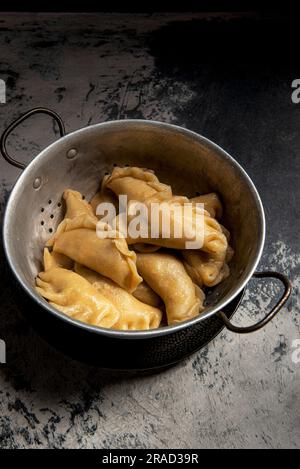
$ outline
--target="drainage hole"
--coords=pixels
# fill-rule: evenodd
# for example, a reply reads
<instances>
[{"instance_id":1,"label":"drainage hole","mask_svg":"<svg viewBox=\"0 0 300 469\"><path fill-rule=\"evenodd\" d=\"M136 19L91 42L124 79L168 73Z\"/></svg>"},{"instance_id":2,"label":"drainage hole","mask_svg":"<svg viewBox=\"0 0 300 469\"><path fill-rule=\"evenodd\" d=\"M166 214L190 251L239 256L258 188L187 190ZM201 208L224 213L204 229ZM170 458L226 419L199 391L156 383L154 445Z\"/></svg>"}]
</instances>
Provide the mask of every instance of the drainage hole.
<instances>
[{"instance_id":1,"label":"drainage hole","mask_svg":"<svg viewBox=\"0 0 300 469\"><path fill-rule=\"evenodd\" d=\"M42 206L41 211L42 212L44 212L44 208Z\"/></svg>"},{"instance_id":2,"label":"drainage hole","mask_svg":"<svg viewBox=\"0 0 300 469\"><path fill-rule=\"evenodd\" d=\"M48 202L49 206L52 202L52 201L51 198Z\"/></svg>"},{"instance_id":3,"label":"drainage hole","mask_svg":"<svg viewBox=\"0 0 300 469\"><path fill-rule=\"evenodd\" d=\"M44 221L41 221L41 225L43 226L44 225Z\"/></svg>"},{"instance_id":4,"label":"drainage hole","mask_svg":"<svg viewBox=\"0 0 300 469\"><path fill-rule=\"evenodd\" d=\"M54 217L53 213L52 215L51 213L50 218L53 219Z\"/></svg>"},{"instance_id":5,"label":"drainage hole","mask_svg":"<svg viewBox=\"0 0 300 469\"><path fill-rule=\"evenodd\" d=\"M52 233L53 231L53 229L51 228L49 228L49 233Z\"/></svg>"}]
</instances>

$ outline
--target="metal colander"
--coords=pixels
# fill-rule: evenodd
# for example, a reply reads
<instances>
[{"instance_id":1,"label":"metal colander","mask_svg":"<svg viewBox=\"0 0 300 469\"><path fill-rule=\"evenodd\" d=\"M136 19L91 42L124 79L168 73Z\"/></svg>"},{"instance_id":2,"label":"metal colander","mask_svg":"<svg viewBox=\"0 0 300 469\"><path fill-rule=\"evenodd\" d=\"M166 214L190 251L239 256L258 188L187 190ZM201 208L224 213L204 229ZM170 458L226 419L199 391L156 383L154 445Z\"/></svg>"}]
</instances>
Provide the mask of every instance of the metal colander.
<instances>
[{"instance_id":1,"label":"metal colander","mask_svg":"<svg viewBox=\"0 0 300 469\"><path fill-rule=\"evenodd\" d=\"M84 128L65 136L63 122L57 114L47 109L39 108L30 111L11 124L2 136L0 145L3 156L12 164L19 167L24 166L9 156L6 149L6 140L11 131L21 122L34 113L45 113L56 119L62 137L42 151L24 170L11 193L5 215L3 236L5 251L11 268L18 282L39 309L41 316L45 312L59 323L97 336L121 341L127 339L133 342L158 338L164 343L173 340L178 332L184 341L188 331L201 323L202 329L209 318L224 321L227 327L238 332L250 332L263 326L276 314L289 295L289 282L282 274L265 272L258 275L278 277L284 283L285 293L276 306L263 321L247 328L238 328L232 325L223 310L228 305L237 299L253 274L260 259L264 243L265 225L263 208L258 194L250 178L237 162L221 148L200 135L177 126L159 122L140 120L122 120L103 123ZM175 194L182 194L191 197L201 193L216 192L220 194L225 209L223 223L230 231L232 244L235 254L230 266L231 274L226 280L210 291L207 296L205 312L200 316L180 324L151 331L116 331L99 328L78 322L51 307L34 289L35 276L42 268L42 251L46 241L62 219L64 214L63 191L67 188L78 190L89 200L97 191L104 175L111 172L116 165L121 166L136 166L153 169L161 181L171 185Z\"/></svg>"}]
</instances>

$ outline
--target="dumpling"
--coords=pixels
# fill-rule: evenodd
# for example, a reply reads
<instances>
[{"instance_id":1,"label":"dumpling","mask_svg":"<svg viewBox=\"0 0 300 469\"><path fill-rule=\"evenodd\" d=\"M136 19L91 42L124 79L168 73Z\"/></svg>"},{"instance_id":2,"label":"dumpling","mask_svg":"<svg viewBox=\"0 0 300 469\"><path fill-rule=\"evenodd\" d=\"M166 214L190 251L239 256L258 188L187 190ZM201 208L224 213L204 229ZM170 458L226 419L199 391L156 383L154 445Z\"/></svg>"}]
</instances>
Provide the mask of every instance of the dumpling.
<instances>
[{"instance_id":1,"label":"dumpling","mask_svg":"<svg viewBox=\"0 0 300 469\"><path fill-rule=\"evenodd\" d=\"M66 204L66 209L65 218L73 219L77 216L87 214L94 218L94 214L92 206L85 200L80 192L70 189L66 189L63 194L64 199Z\"/></svg>"},{"instance_id":2,"label":"dumpling","mask_svg":"<svg viewBox=\"0 0 300 469\"><path fill-rule=\"evenodd\" d=\"M106 298L114 304L121 313L120 317L117 323L114 324L113 328L120 330L146 330L159 327L162 317L162 313L159 309L143 303L134 297L134 296L123 289L110 280L76 263L75 266L75 271L87 280Z\"/></svg>"},{"instance_id":3,"label":"dumpling","mask_svg":"<svg viewBox=\"0 0 300 469\"><path fill-rule=\"evenodd\" d=\"M187 242L196 241L196 239L203 241L202 249L207 252L216 253L225 253L228 245L226 237L223 233L221 225L204 210L198 207L194 204L190 205L191 210L187 212L184 208L184 203L190 203L186 197L179 197L177 196L163 202L159 207L158 214L156 218L157 232L156 236L151 236L153 226L155 222L152 218L151 203L153 199L151 198L146 201L146 214L147 218L141 218L141 222L145 227L145 233L141 230L133 235L131 227L135 221L136 213L138 213L138 204L134 202L129 203L128 207L129 213L127 240L129 245L141 243L161 246L163 247L177 249L188 249ZM168 234L164 235L162 219L164 216L166 220L170 220L170 229Z\"/></svg>"},{"instance_id":4,"label":"dumpling","mask_svg":"<svg viewBox=\"0 0 300 469\"><path fill-rule=\"evenodd\" d=\"M219 196L215 193L209 193L207 194L201 195L190 199L191 202L198 203L203 203L204 205L205 210L206 210L210 213L211 217L215 218L218 220L222 217L223 209Z\"/></svg>"},{"instance_id":5,"label":"dumpling","mask_svg":"<svg viewBox=\"0 0 300 469\"><path fill-rule=\"evenodd\" d=\"M110 328L114 326L120 319L120 312L114 304L105 297L86 280L75 272L57 266L55 258L54 260L47 248L44 251L44 265L45 271L40 273L36 280L36 289L42 297L48 300L50 304L67 315L73 318L89 324L101 327Z\"/></svg>"},{"instance_id":6,"label":"dumpling","mask_svg":"<svg viewBox=\"0 0 300 469\"><path fill-rule=\"evenodd\" d=\"M51 256L56 265L56 266L61 267L65 269L72 270L74 265L74 261L68 257L64 255L57 252L52 252Z\"/></svg>"},{"instance_id":7,"label":"dumpling","mask_svg":"<svg viewBox=\"0 0 300 469\"><path fill-rule=\"evenodd\" d=\"M197 250L183 250L182 253L184 265L186 269L193 281L195 283L201 287L204 285L210 287L215 286L227 278L230 274L230 270L228 264L231 260L234 254L232 247L228 244L225 252L210 253ZM220 225L222 231L227 240L227 244L230 239L230 232L222 225Z\"/></svg>"},{"instance_id":8,"label":"dumpling","mask_svg":"<svg viewBox=\"0 0 300 469\"><path fill-rule=\"evenodd\" d=\"M184 265L193 282L201 287L203 285L211 287L216 285L229 276L230 272L229 268L226 262L225 263L226 254L221 256L216 255L197 250L183 250L182 253Z\"/></svg>"},{"instance_id":9,"label":"dumpling","mask_svg":"<svg viewBox=\"0 0 300 469\"><path fill-rule=\"evenodd\" d=\"M143 203L146 207L147 220L142 221L148 234L139 236L138 232L133 236L130 227L134 221L135 215L129 215L128 224L128 232L127 241L129 245L136 244L141 245L148 244L177 249L187 249L186 242L195 240L197 234L198 239L202 239L202 230L204 233L204 239L203 250L209 252L217 253L226 251L227 247L227 242L225 237L219 224L206 210L202 210L194 204L190 215L184 214L183 211L178 215L177 207L190 202L188 198L181 196L173 196L171 187L161 183L152 171L135 167L129 167L125 168L115 167L111 175L106 178L102 186L108 188L118 195L127 195L128 199L128 207L129 213L135 213L135 206L138 212L138 203ZM151 207L153 203L161 204L158 217L158 232L157 237L151 236ZM166 236L163 235L162 219L163 215L170 218L170 235ZM199 212L203 213L202 223L196 233L196 217ZM217 206L217 195L210 196L210 201L211 205ZM175 221L177 226L183 235L178 237L175 233Z\"/></svg>"},{"instance_id":10,"label":"dumpling","mask_svg":"<svg viewBox=\"0 0 300 469\"><path fill-rule=\"evenodd\" d=\"M172 197L172 191L171 187L160 182L153 172L148 170L137 167L116 167L112 172L112 174L105 179L103 186L109 188L117 195L127 195L128 199L128 202L132 200L143 202L148 198L156 195L160 192L166 198Z\"/></svg>"},{"instance_id":11,"label":"dumpling","mask_svg":"<svg viewBox=\"0 0 300 469\"><path fill-rule=\"evenodd\" d=\"M118 200L116 196L111 190L106 187L105 183L108 176L105 176L102 182L100 190L96 193L94 197L91 199L90 204L93 210L93 213L96 215L97 208L99 204L104 203L109 203L113 205L115 208L117 214L118 210ZM99 219L103 218L101 216L97 215Z\"/></svg>"},{"instance_id":12,"label":"dumpling","mask_svg":"<svg viewBox=\"0 0 300 469\"><path fill-rule=\"evenodd\" d=\"M143 282L139 284L132 294L136 298L143 303L150 305L150 306L159 307L162 305L162 301L160 297L155 293L145 281L143 281Z\"/></svg>"},{"instance_id":13,"label":"dumpling","mask_svg":"<svg viewBox=\"0 0 300 469\"><path fill-rule=\"evenodd\" d=\"M144 303L135 298L134 296L121 288L112 281L81 265L76 263L75 266L75 271L91 283L101 294L114 303L117 308L122 312L118 322L114 325L114 329L125 330L139 330L154 329L159 326L162 318L162 313L159 309Z\"/></svg>"},{"instance_id":14,"label":"dumpling","mask_svg":"<svg viewBox=\"0 0 300 469\"><path fill-rule=\"evenodd\" d=\"M143 280L138 274L136 267L136 256L135 252L129 250L125 239L115 234L116 238L101 238L97 235L96 228L96 224L95 219L87 215L82 215L72 219L66 219L60 224L52 241L53 251L63 254L77 262L111 279L123 288L131 292L135 290L138 284Z\"/></svg>"},{"instance_id":15,"label":"dumpling","mask_svg":"<svg viewBox=\"0 0 300 469\"><path fill-rule=\"evenodd\" d=\"M65 201L66 206L66 210L65 214L64 219L72 219L77 217L81 215L87 215L92 218L96 222L98 221L97 217L94 215L93 210L90 204L85 200L80 192L70 189L66 189L63 194L63 197ZM57 231L49 239L45 245L49 247L54 245L53 244ZM60 224L57 230L61 229L60 228Z\"/></svg>"},{"instance_id":16,"label":"dumpling","mask_svg":"<svg viewBox=\"0 0 300 469\"><path fill-rule=\"evenodd\" d=\"M137 266L139 272L150 286L162 299L165 303L168 323L170 325L196 317L203 309L204 293L194 285L191 279L185 269L182 262L173 255L168 253L159 251L155 253L137 254Z\"/></svg>"}]
</instances>

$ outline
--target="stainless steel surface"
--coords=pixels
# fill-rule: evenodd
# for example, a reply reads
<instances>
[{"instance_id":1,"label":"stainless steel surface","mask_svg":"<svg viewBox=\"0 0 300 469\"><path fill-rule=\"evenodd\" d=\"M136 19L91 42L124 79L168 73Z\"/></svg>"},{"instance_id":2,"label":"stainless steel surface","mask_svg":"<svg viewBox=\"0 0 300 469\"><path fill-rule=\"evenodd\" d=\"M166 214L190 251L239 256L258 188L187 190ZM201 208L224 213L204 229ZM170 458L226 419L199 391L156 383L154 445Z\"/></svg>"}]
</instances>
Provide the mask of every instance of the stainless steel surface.
<instances>
[{"instance_id":1,"label":"stainless steel surface","mask_svg":"<svg viewBox=\"0 0 300 469\"><path fill-rule=\"evenodd\" d=\"M41 152L24 171L18 180L10 196L5 214L3 232L5 249L11 268L24 289L41 306L69 323L77 323L80 327L110 336L126 338L141 338L167 334L197 323L213 315L236 297L250 279L259 261L263 249L265 234L265 223L263 207L255 187L246 173L232 157L218 146L202 136L177 126L159 122L142 120L123 120L99 124L76 131L60 139ZM162 181L171 184L175 193L193 196L198 192L203 193L215 190L221 195L225 209L223 221L230 231L235 254L231 266L231 276L214 289L207 299L207 308L203 314L189 321L176 325L149 331L120 332L91 326L72 319L54 309L34 291L34 278L41 269L42 250L46 241L62 219L64 209L61 198L64 189L68 187L82 192L88 199L94 195L104 174L111 171L114 164L148 167L154 170ZM41 178L41 185L35 190L35 180Z\"/></svg>"}]
</instances>

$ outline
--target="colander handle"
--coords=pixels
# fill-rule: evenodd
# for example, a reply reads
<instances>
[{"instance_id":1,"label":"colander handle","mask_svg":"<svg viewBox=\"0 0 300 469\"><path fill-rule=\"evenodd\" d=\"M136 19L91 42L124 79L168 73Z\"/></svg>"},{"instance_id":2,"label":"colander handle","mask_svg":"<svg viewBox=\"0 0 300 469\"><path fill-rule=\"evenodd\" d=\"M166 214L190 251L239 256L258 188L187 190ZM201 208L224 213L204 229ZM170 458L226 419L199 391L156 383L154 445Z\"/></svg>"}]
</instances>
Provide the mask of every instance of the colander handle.
<instances>
[{"instance_id":1,"label":"colander handle","mask_svg":"<svg viewBox=\"0 0 300 469\"><path fill-rule=\"evenodd\" d=\"M262 278L273 278L277 279L281 281L284 287L284 291L277 303L265 318L253 325L246 327L240 327L233 325L224 312L220 311L218 315L223 321L227 329L233 332L244 334L254 332L260 329L273 319L276 314L277 314L289 298L291 291L291 286L290 282L286 276L278 272L264 271L262 272L255 272L253 277Z\"/></svg>"},{"instance_id":2,"label":"colander handle","mask_svg":"<svg viewBox=\"0 0 300 469\"><path fill-rule=\"evenodd\" d=\"M34 108L25 113L18 118L9 125L6 129L1 136L0 141L0 150L5 160L12 165L19 168L23 169L27 166L23 163L18 161L10 156L7 150L6 143L9 136L14 129L28 118L36 114L45 114L53 118L57 124L59 129L60 135L62 138L65 134L65 128L64 123L60 116L56 112L47 108L39 107L38 108Z\"/></svg>"}]
</instances>

